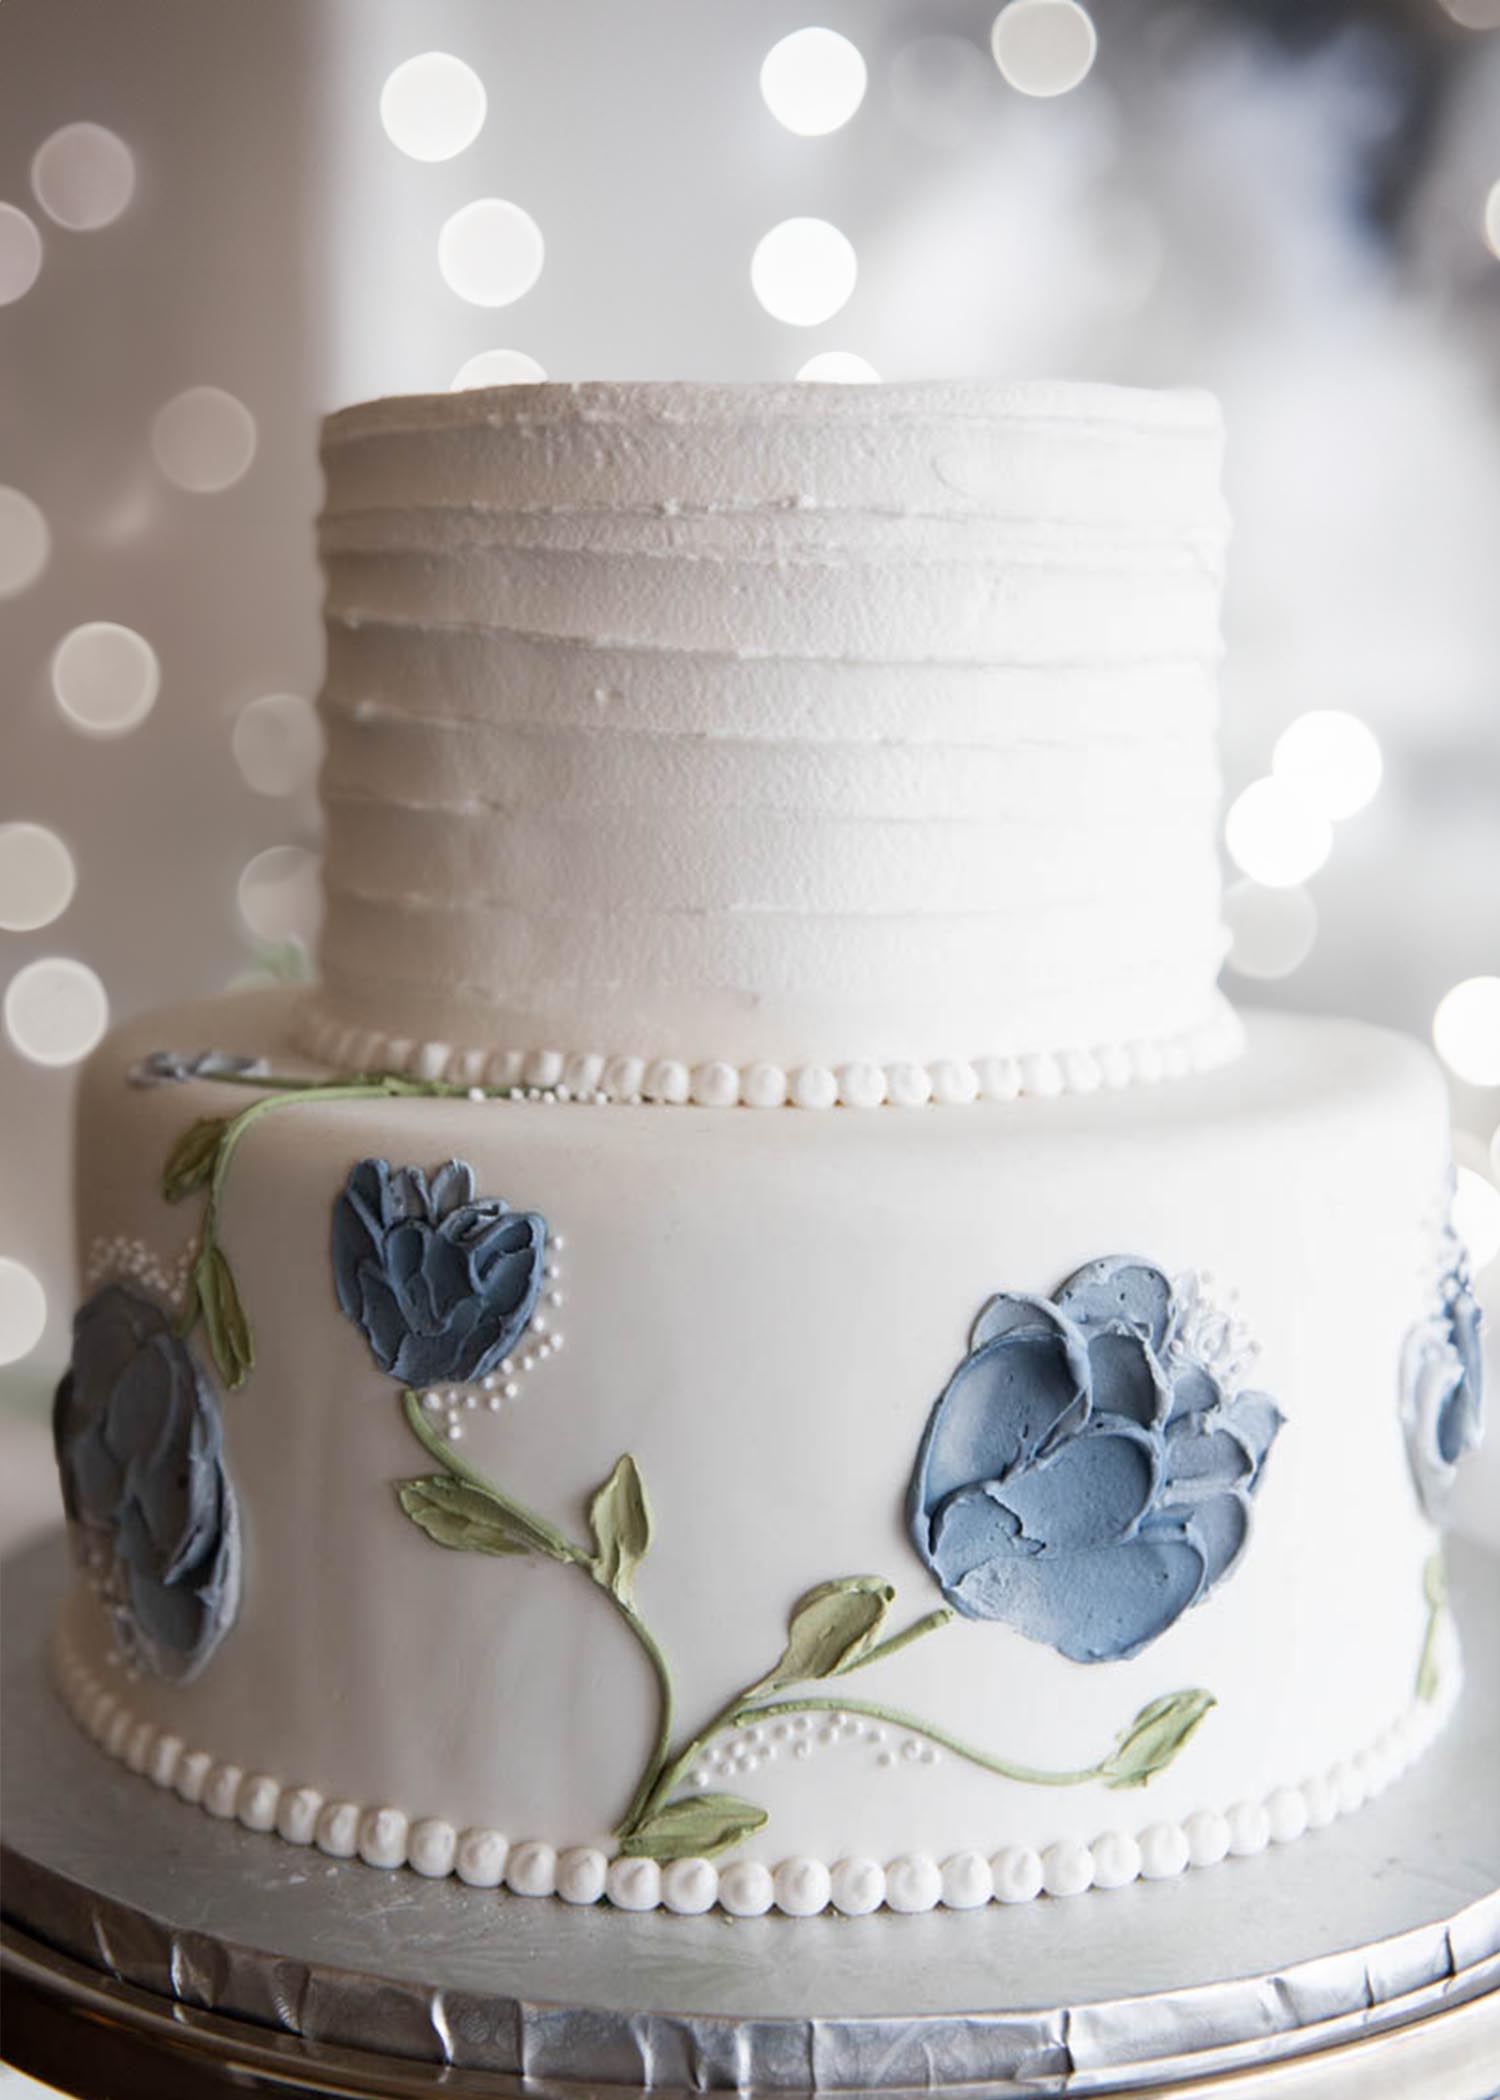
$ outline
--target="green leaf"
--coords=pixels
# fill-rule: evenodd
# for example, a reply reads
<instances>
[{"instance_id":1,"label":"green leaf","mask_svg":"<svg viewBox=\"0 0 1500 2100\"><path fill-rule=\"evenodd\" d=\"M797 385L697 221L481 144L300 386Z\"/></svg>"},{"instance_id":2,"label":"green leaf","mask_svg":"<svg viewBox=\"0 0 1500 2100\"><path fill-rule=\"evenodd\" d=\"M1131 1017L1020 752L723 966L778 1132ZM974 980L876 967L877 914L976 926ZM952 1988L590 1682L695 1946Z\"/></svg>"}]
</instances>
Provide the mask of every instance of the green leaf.
<instances>
[{"instance_id":1,"label":"green leaf","mask_svg":"<svg viewBox=\"0 0 1500 2100\"><path fill-rule=\"evenodd\" d=\"M653 1516L635 1459L629 1453L619 1459L610 1476L590 1500L589 1516L596 1552L597 1579L625 1604L631 1604L635 1571L650 1549Z\"/></svg>"},{"instance_id":2,"label":"green leaf","mask_svg":"<svg viewBox=\"0 0 1500 2100\"><path fill-rule=\"evenodd\" d=\"M761 1692L829 1677L856 1663L875 1641L895 1596L893 1585L879 1578L859 1575L827 1582L806 1593L794 1607L789 1620L787 1645L779 1662L755 1690Z\"/></svg>"},{"instance_id":3,"label":"green leaf","mask_svg":"<svg viewBox=\"0 0 1500 2100\"><path fill-rule=\"evenodd\" d=\"M1424 1597L1430 1609L1435 1612L1443 1609L1448 1601L1448 1590L1445 1560L1442 1551L1437 1551L1431 1555L1425 1564L1423 1574Z\"/></svg>"},{"instance_id":4,"label":"green leaf","mask_svg":"<svg viewBox=\"0 0 1500 2100\"><path fill-rule=\"evenodd\" d=\"M436 1543L449 1549L485 1553L498 1556L525 1556L529 1546L516 1536L504 1505L478 1488L445 1474L397 1483L397 1496L404 1513Z\"/></svg>"},{"instance_id":5,"label":"green leaf","mask_svg":"<svg viewBox=\"0 0 1500 2100\"><path fill-rule=\"evenodd\" d=\"M710 1858L764 1827L768 1819L764 1809L731 1795L705 1794L670 1802L620 1840L620 1852L627 1856L644 1856L663 1861L697 1857Z\"/></svg>"},{"instance_id":6,"label":"green leaf","mask_svg":"<svg viewBox=\"0 0 1500 2100\"><path fill-rule=\"evenodd\" d=\"M217 1241L209 1241L200 1252L191 1274L207 1330L210 1350L223 1383L230 1391L240 1388L254 1363L253 1340L228 1261Z\"/></svg>"},{"instance_id":7,"label":"green leaf","mask_svg":"<svg viewBox=\"0 0 1500 2100\"><path fill-rule=\"evenodd\" d=\"M205 1186L211 1178L224 1134L228 1126L226 1118L204 1118L195 1122L172 1149L162 1172L161 1191L166 1202L176 1203Z\"/></svg>"},{"instance_id":8,"label":"green leaf","mask_svg":"<svg viewBox=\"0 0 1500 2100\"><path fill-rule=\"evenodd\" d=\"M1107 1787L1119 1789L1142 1786L1170 1765L1217 1701L1213 1695L1197 1689L1178 1692L1154 1701L1140 1711L1099 1768L1099 1776Z\"/></svg>"}]
</instances>

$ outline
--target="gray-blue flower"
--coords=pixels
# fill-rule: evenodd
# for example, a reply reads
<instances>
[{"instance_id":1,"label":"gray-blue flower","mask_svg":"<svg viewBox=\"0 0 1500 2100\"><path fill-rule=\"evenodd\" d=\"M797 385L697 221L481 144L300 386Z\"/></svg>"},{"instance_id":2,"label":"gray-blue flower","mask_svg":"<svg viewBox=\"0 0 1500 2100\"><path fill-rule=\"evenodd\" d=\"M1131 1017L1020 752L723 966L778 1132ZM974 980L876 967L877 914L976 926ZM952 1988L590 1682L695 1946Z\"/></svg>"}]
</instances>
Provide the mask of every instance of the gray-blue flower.
<instances>
[{"instance_id":1,"label":"gray-blue flower","mask_svg":"<svg viewBox=\"0 0 1500 2100\"><path fill-rule=\"evenodd\" d=\"M533 1316L543 1279L547 1226L538 1214L516 1212L497 1199L476 1200L473 1169L452 1159L428 1177L414 1166L395 1169L384 1159L364 1158L353 1168L333 1211L332 1256L336 1293L343 1312L361 1329L380 1368L410 1387L477 1380L510 1353Z\"/></svg>"},{"instance_id":2,"label":"gray-blue flower","mask_svg":"<svg viewBox=\"0 0 1500 2100\"><path fill-rule=\"evenodd\" d=\"M225 1463L217 1402L161 1305L129 1285L110 1283L93 1295L75 1315L72 1365L58 1388L54 1408L54 1437L65 1507L80 1560L97 1576L126 1653L165 1679L183 1684L199 1674L234 1622L240 1596L240 1532L235 1498Z\"/></svg>"},{"instance_id":3,"label":"gray-blue flower","mask_svg":"<svg viewBox=\"0 0 1500 2100\"><path fill-rule=\"evenodd\" d=\"M214 1050L185 1053L158 1049L131 1066L127 1076L131 1086L144 1087L185 1082L194 1079L258 1079L268 1075L270 1068L265 1058L240 1055Z\"/></svg>"},{"instance_id":4,"label":"gray-blue flower","mask_svg":"<svg viewBox=\"0 0 1500 2100\"><path fill-rule=\"evenodd\" d=\"M1449 1229L1444 1240L1445 1263L1433 1316L1417 1324L1408 1334L1402 1358L1402 1417L1413 1480L1425 1513L1436 1523L1443 1519L1459 1463L1481 1442L1483 1431L1483 1319L1463 1242Z\"/></svg>"},{"instance_id":5,"label":"gray-blue flower","mask_svg":"<svg viewBox=\"0 0 1500 2100\"><path fill-rule=\"evenodd\" d=\"M1212 1364L1194 1352L1185 1330L1186 1311L1162 1271L1139 1259L1109 1256L1076 1272L1051 1299L1002 1293L985 1306L971 1335L971 1351L932 1410L908 1497L911 1534L953 1608L972 1618L998 1620L1082 1663L1134 1656L1213 1590L1235 1566L1248 1540L1251 1504L1283 1416L1267 1394L1226 1390Z\"/></svg>"}]
</instances>

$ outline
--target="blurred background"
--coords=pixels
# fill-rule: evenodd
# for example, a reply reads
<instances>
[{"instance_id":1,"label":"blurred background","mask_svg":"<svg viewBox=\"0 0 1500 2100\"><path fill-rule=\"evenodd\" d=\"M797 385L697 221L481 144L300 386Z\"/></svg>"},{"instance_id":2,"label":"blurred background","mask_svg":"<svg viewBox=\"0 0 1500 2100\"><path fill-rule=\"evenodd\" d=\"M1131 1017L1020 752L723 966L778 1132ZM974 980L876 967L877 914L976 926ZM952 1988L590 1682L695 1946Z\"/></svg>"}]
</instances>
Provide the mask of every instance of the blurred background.
<instances>
[{"instance_id":1,"label":"blurred background","mask_svg":"<svg viewBox=\"0 0 1500 2100\"><path fill-rule=\"evenodd\" d=\"M0 1533L50 1515L43 1417L72 1313L67 1127L75 1069L111 1018L240 980L305 972L318 912L316 417L354 398L526 378L1068 376L1213 386L1227 405L1236 532L1227 618L1225 863L1235 998L1365 1016L1434 1040L1454 1091L1462 1224L1493 1312L1500 1315L1500 0L1010 0L501 0L5 0L0 19L0 1261ZM1500 1534L1500 1436L1466 1482L1468 1522Z\"/></svg>"}]
</instances>

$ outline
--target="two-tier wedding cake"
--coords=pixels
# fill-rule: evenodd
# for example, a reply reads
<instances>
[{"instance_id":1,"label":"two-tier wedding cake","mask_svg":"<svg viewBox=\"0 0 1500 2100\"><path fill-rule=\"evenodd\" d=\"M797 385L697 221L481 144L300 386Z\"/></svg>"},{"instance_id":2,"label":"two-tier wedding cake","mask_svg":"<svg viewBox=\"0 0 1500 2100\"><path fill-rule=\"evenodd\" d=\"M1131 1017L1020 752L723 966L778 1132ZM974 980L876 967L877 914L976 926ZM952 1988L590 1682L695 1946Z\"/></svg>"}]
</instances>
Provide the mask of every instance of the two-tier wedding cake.
<instances>
[{"instance_id":1,"label":"two-tier wedding cake","mask_svg":"<svg viewBox=\"0 0 1500 2100\"><path fill-rule=\"evenodd\" d=\"M1354 1023L1234 1016L1220 993L1215 667L1225 522L1212 400L1087 387L593 385L382 401L327 425L326 919L319 986L218 999L121 1028L92 1061L80 1099L78 1205L84 1296L56 1422L78 1576L56 1638L62 1695L107 1751L211 1814L335 1855L571 1902L753 1914L968 1908L1176 1874L1315 1829L1390 1781L1433 1734L1458 1690L1437 1530L1448 1481L1479 1430L1478 1314L1451 1224L1443 1085L1417 1046Z\"/></svg>"}]
</instances>

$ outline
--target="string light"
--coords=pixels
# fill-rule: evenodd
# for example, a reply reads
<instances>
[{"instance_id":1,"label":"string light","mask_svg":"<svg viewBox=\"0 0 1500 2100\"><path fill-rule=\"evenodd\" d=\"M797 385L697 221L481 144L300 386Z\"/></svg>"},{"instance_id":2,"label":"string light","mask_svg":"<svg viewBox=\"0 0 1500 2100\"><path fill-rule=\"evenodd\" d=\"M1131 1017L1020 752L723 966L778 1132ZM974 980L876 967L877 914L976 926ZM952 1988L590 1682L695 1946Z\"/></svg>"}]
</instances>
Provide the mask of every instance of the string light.
<instances>
[{"instance_id":1,"label":"string light","mask_svg":"<svg viewBox=\"0 0 1500 2100\"><path fill-rule=\"evenodd\" d=\"M21 491L11 487L0 487L0 600L18 595L34 583L44 570L50 555L50 532L44 515L35 502Z\"/></svg>"},{"instance_id":2,"label":"string light","mask_svg":"<svg viewBox=\"0 0 1500 2100\"><path fill-rule=\"evenodd\" d=\"M10 931L33 931L54 922L66 909L75 892L77 879L74 859L63 839L46 827L29 821L0 822L0 927Z\"/></svg>"},{"instance_id":3,"label":"string light","mask_svg":"<svg viewBox=\"0 0 1500 2100\"><path fill-rule=\"evenodd\" d=\"M269 796L288 796L312 785L323 755L323 734L314 705L301 694L278 693L259 696L240 709L231 734L233 754L243 780L254 792Z\"/></svg>"},{"instance_id":4,"label":"string light","mask_svg":"<svg viewBox=\"0 0 1500 2100\"><path fill-rule=\"evenodd\" d=\"M31 289L40 273L43 257L42 239L33 221L20 209L8 203L0 202L0 306L15 303Z\"/></svg>"},{"instance_id":5,"label":"string light","mask_svg":"<svg viewBox=\"0 0 1500 2100\"><path fill-rule=\"evenodd\" d=\"M836 226L817 218L802 217L785 220L764 235L753 253L750 278L756 298L773 317L793 326L815 326L833 317L846 305L855 288L858 264L852 244Z\"/></svg>"},{"instance_id":6,"label":"string light","mask_svg":"<svg viewBox=\"0 0 1500 2100\"><path fill-rule=\"evenodd\" d=\"M451 384L454 391L503 385L542 382L546 377L545 369L537 360L523 352L503 348L481 352L470 358L460 367Z\"/></svg>"},{"instance_id":7,"label":"string light","mask_svg":"<svg viewBox=\"0 0 1500 2100\"><path fill-rule=\"evenodd\" d=\"M47 1321L47 1299L42 1284L31 1270L13 1258L0 1255L0 1365L16 1363L30 1354L42 1337Z\"/></svg>"},{"instance_id":8,"label":"string light","mask_svg":"<svg viewBox=\"0 0 1500 2100\"><path fill-rule=\"evenodd\" d=\"M9 981L4 1000L4 1024L16 1051L33 1062L50 1067L70 1066L86 1057L102 1038L108 1025L109 1007L104 987L95 972L83 963L67 957L43 957L26 965Z\"/></svg>"},{"instance_id":9,"label":"string light","mask_svg":"<svg viewBox=\"0 0 1500 2100\"><path fill-rule=\"evenodd\" d=\"M858 354L846 351L828 350L816 354L802 365L796 375L799 381L845 384L869 384L879 382L880 374L870 362Z\"/></svg>"},{"instance_id":10,"label":"string light","mask_svg":"<svg viewBox=\"0 0 1500 2100\"><path fill-rule=\"evenodd\" d=\"M387 78L380 99L380 118L389 139L401 151L416 160L429 163L448 161L464 151L479 135L487 116L487 92L477 72L449 52L431 51L402 62Z\"/></svg>"},{"instance_id":11,"label":"string light","mask_svg":"<svg viewBox=\"0 0 1500 2100\"><path fill-rule=\"evenodd\" d=\"M760 73L761 94L774 117L789 131L804 136L826 135L844 126L858 110L867 89L867 68L860 50L843 35L823 27L807 27L782 38L767 54Z\"/></svg>"},{"instance_id":12,"label":"string light","mask_svg":"<svg viewBox=\"0 0 1500 2100\"><path fill-rule=\"evenodd\" d=\"M1010 0L995 19L990 37L996 64L1009 85L1025 95L1041 98L1055 97L1075 89L1091 70L1097 51L1097 37L1092 18L1078 0Z\"/></svg>"},{"instance_id":13,"label":"string light","mask_svg":"<svg viewBox=\"0 0 1500 2100\"><path fill-rule=\"evenodd\" d=\"M251 412L234 396L215 386L196 386L175 396L159 410L152 425L151 442L154 456L163 474L177 487L193 494L221 493L242 479L252 465L258 442L257 424Z\"/></svg>"},{"instance_id":14,"label":"string light","mask_svg":"<svg viewBox=\"0 0 1500 2100\"><path fill-rule=\"evenodd\" d=\"M1272 772L1332 821L1346 819L1368 805L1379 789L1383 773L1382 753L1376 736L1362 720L1349 712L1331 710L1313 710L1295 719L1276 741L1272 758Z\"/></svg>"},{"instance_id":15,"label":"string light","mask_svg":"<svg viewBox=\"0 0 1500 2100\"><path fill-rule=\"evenodd\" d=\"M1250 784L1230 807L1225 820L1225 844L1234 863L1255 882L1274 888L1296 887L1306 881L1328 860L1334 838L1327 816L1281 779L1266 777Z\"/></svg>"},{"instance_id":16,"label":"string light","mask_svg":"<svg viewBox=\"0 0 1500 2100\"><path fill-rule=\"evenodd\" d=\"M439 266L447 286L466 302L483 307L499 307L519 301L536 283L545 261L545 246L539 226L521 206L507 200L486 197L467 204L446 221L439 238Z\"/></svg>"},{"instance_id":17,"label":"string light","mask_svg":"<svg viewBox=\"0 0 1500 2100\"><path fill-rule=\"evenodd\" d=\"M1306 959L1315 944L1318 925L1317 907L1308 892L1299 886L1272 888L1246 879L1229 887L1224 898L1225 921L1231 936L1230 965L1239 975L1258 980L1275 980L1291 975Z\"/></svg>"},{"instance_id":18,"label":"string light","mask_svg":"<svg viewBox=\"0 0 1500 2100\"><path fill-rule=\"evenodd\" d=\"M51 680L57 702L74 726L97 737L118 735L136 728L154 706L160 687L160 665L149 643L135 631L113 622L91 622L74 629L59 644L52 659Z\"/></svg>"},{"instance_id":19,"label":"string light","mask_svg":"<svg viewBox=\"0 0 1500 2100\"><path fill-rule=\"evenodd\" d=\"M1442 998L1433 1018L1433 1037L1439 1055L1458 1078L1479 1087L1500 1086L1500 977L1484 975L1463 980Z\"/></svg>"},{"instance_id":20,"label":"string light","mask_svg":"<svg viewBox=\"0 0 1500 2100\"><path fill-rule=\"evenodd\" d=\"M71 231L97 231L113 223L127 209L136 188L136 164L128 146L114 133L92 122L75 122L55 131L36 152L31 167L32 188L43 208L56 223Z\"/></svg>"}]
</instances>

